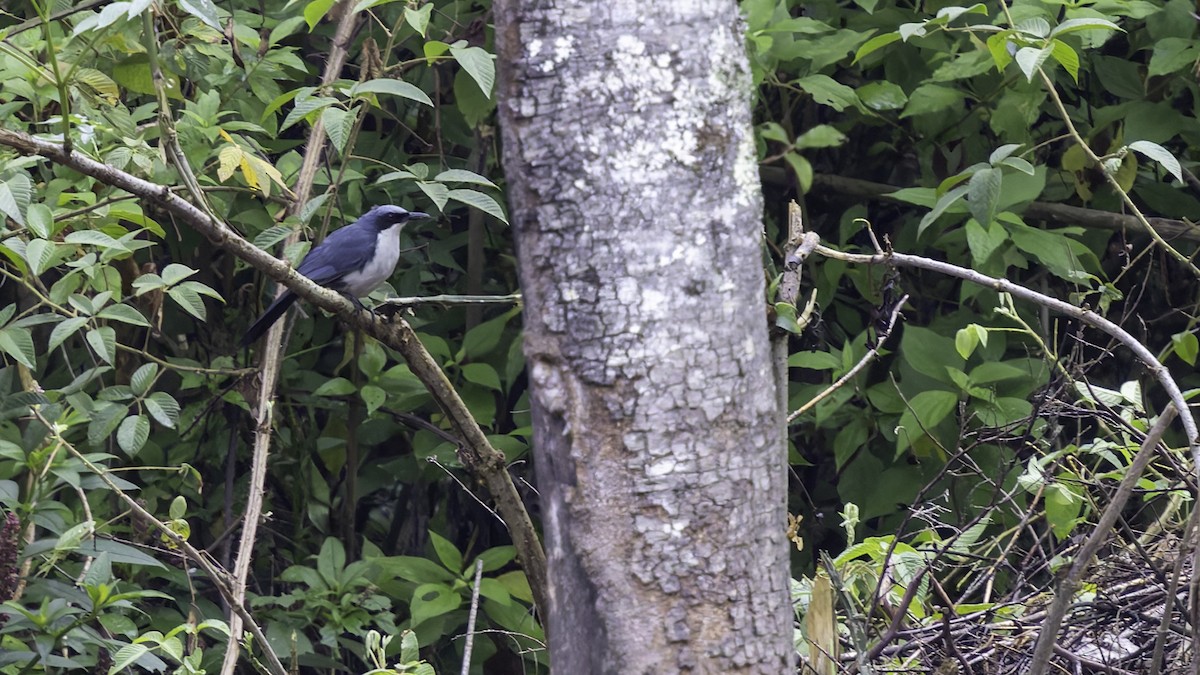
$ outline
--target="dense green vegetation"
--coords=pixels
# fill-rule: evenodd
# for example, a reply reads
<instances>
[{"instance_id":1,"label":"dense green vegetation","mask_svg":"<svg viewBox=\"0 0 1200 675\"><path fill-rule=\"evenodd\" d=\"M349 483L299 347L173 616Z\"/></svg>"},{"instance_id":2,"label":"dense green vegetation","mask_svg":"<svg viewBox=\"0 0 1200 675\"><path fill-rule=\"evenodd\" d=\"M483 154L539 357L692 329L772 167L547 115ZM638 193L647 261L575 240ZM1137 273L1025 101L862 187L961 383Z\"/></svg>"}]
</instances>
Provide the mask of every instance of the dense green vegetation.
<instances>
[{"instance_id":1,"label":"dense green vegetation","mask_svg":"<svg viewBox=\"0 0 1200 675\"><path fill-rule=\"evenodd\" d=\"M788 201L802 202L807 227L834 248L871 253L873 245L957 264L1093 310L1124 326L1168 366L1185 390L1196 385L1196 232L1186 220L1200 216L1200 183L1190 172L1200 143L1195 6L1184 0L1116 0L982 4L744 0L766 200L768 280L784 265ZM0 510L17 518L0 527L0 601L0 672L97 670L134 663L197 672L219 668L226 629L221 597L172 542L116 495L118 489L227 568L236 555L259 381L236 340L267 297L262 277L167 213L55 163L0 148L0 214L7 218L0 271ZM499 173L488 1L297 3L269 11L246 0L82 3L19 0L0 9L0 127L53 140L191 199L257 244L295 262L313 240L377 203L396 203L437 214L436 224L406 233L400 269L378 296L509 295L518 289ZM818 310L803 329L779 306L779 325L792 330L793 411L848 371L882 339L879 358L790 426L796 577L812 577L818 550L830 551L854 599L872 607L885 558L894 562L888 595L896 605L931 566L956 606L986 607L1021 583L1044 587L1064 563L1060 547L1103 507L1102 479L1119 479L1166 393L1110 336L979 285L908 267L860 265L813 255L803 273ZM474 588L480 598L472 673L546 672L532 595L505 529L460 461L442 415L408 365L375 341L350 339L333 319L313 310L290 331L274 405L275 430L248 605L283 662L360 672L397 664L448 672L458 668ZM517 477L533 480L518 306L446 302L413 305L409 319ZM1134 529L1171 528L1188 512L1186 452L1157 465L1139 483ZM364 17L346 47L349 62L328 87L320 79L345 11ZM304 155L317 142L328 144L307 198L290 210ZM924 583L905 608L920 623L944 604ZM911 296L890 336L886 320L903 293ZM1139 213L1170 220L1151 238Z\"/></svg>"}]
</instances>

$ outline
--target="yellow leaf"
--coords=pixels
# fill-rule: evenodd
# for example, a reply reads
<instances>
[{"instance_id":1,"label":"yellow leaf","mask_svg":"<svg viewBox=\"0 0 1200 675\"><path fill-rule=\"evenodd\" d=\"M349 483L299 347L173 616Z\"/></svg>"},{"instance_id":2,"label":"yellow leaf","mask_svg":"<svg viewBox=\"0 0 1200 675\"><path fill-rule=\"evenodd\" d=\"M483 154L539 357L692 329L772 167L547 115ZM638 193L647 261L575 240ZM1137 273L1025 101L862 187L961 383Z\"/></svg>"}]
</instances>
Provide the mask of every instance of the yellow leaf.
<instances>
[{"instance_id":1,"label":"yellow leaf","mask_svg":"<svg viewBox=\"0 0 1200 675\"><path fill-rule=\"evenodd\" d=\"M218 177L221 182L227 181L233 174L237 166L242 160L244 154L241 148L234 144L230 143L222 148L219 154L219 158Z\"/></svg>"},{"instance_id":2,"label":"yellow leaf","mask_svg":"<svg viewBox=\"0 0 1200 675\"><path fill-rule=\"evenodd\" d=\"M248 185L252 188L261 190L260 180L256 171L251 161L255 157L243 153L240 160L240 167L243 175ZM268 194L266 190L263 190L264 194Z\"/></svg>"}]
</instances>

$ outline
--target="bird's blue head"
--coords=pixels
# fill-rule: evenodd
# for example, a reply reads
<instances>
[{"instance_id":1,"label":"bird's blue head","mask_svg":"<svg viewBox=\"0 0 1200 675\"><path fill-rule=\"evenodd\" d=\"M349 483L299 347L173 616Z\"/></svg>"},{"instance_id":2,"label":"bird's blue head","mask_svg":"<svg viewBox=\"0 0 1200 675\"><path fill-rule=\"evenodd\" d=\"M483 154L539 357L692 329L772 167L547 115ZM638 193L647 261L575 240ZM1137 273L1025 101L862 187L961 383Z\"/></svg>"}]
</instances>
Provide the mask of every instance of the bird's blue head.
<instances>
[{"instance_id":1,"label":"bird's blue head","mask_svg":"<svg viewBox=\"0 0 1200 675\"><path fill-rule=\"evenodd\" d=\"M382 205L374 207L361 217L358 221L366 223L382 231L396 225L402 226L412 220L430 218L428 214L421 212L411 212L401 207L393 205Z\"/></svg>"}]
</instances>

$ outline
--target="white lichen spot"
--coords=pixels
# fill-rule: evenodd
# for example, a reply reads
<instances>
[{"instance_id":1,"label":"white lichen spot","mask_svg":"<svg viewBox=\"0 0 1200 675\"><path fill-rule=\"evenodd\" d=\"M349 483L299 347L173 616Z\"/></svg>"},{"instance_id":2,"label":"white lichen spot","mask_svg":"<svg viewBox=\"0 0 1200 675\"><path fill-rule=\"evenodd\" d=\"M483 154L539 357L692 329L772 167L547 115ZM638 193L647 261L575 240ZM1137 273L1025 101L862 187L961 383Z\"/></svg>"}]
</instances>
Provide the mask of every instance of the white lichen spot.
<instances>
[{"instance_id":1,"label":"white lichen spot","mask_svg":"<svg viewBox=\"0 0 1200 675\"><path fill-rule=\"evenodd\" d=\"M646 468L646 475L650 477L661 477L670 474L674 471L676 464L675 460L670 458L666 458L649 465Z\"/></svg>"},{"instance_id":2,"label":"white lichen spot","mask_svg":"<svg viewBox=\"0 0 1200 675\"><path fill-rule=\"evenodd\" d=\"M638 283L636 279L622 279L618 282L616 296L620 303L627 306L635 304L638 298Z\"/></svg>"},{"instance_id":3,"label":"white lichen spot","mask_svg":"<svg viewBox=\"0 0 1200 675\"><path fill-rule=\"evenodd\" d=\"M555 63L562 63L573 54L575 40L574 36L567 35L556 39L554 45L554 59Z\"/></svg>"},{"instance_id":4,"label":"white lichen spot","mask_svg":"<svg viewBox=\"0 0 1200 675\"><path fill-rule=\"evenodd\" d=\"M580 296L577 290L568 286L563 288L561 292L562 300L566 303L572 303L579 300Z\"/></svg>"},{"instance_id":5,"label":"white lichen spot","mask_svg":"<svg viewBox=\"0 0 1200 675\"><path fill-rule=\"evenodd\" d=\"M646 47L645 43L633 35L626 34L618 37L616 46L618 51L624 53L639 56L645 52Z\"/></svg>"},{"instance_id":6,"label":"white lichen spot","mask_svg":"<svg viewBox=\"0 0 1200 675\"><path fill-rule=\"evenodd\" d=\"M540 54L543 44L542 40L538 39L534 39L527 43L527 58L532 59L536 58Z\"/></svg>"},{"instance_id":7,"label":"white lichen spot","mask_svg":"<svg viewBox=\"0 0 1200 675\"><path fill-rule=\"evenodd\" d=\"M652 289L647 289L642 292L641 313L645 316L657 316L664 311L667 305L667 297L663 292Z\"/></svg>"},{"instance_id":8,"label":"white lichen spot","mask_svg":"<svg viewBox=\"0 0 1200 675\"><path fill-rule=\"evenodd\" d=\"M687 523L680 521L663 522L662 531L669 536L676 538L682 536L683 533L687 526Z\"/></svg>"}]
</instances>

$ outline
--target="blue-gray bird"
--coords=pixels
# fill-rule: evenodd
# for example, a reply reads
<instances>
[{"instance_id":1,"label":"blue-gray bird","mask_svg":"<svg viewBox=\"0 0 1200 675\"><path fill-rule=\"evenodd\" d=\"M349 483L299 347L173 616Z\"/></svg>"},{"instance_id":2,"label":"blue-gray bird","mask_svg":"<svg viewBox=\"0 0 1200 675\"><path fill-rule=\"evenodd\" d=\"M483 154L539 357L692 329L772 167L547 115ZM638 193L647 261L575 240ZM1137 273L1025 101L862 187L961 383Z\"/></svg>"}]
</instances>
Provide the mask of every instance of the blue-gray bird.
<instances>
[{"instance_id":1,"label":"blue-gray bird","mask_svg":"<svg viewBox=\"0 0 1200 675\"><path fill-rule=\"evenodd\" d=\"M393 272L400 255L399 233L409 220L429 218L428 213L412 212L398 206L383 205L374 207L353 223L333 232L308 253L296 271L316 283L344 294L359 307L364 308L358 298L366 296L386 280ZM241 341L241 347L254 343L287 311L298 297L287 289L274 301L246 332Z\"/></svg>"}]
</instances>

